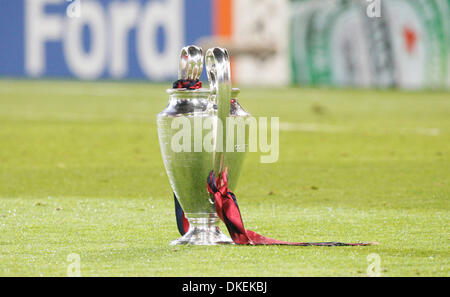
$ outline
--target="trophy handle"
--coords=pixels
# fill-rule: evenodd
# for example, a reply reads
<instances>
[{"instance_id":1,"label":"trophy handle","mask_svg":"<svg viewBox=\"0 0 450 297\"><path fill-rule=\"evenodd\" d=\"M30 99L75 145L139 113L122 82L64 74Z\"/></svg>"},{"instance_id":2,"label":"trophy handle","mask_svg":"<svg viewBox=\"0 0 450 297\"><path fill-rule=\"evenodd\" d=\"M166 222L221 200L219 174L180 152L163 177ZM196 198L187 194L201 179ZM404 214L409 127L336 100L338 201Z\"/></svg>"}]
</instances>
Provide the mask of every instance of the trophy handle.
<instances>
[{"instance_id":1,"label":"trophy handle","mask_svg":"<svg viewBox=\"0 0 450 297\"><path fill-rule=\"evenodd\" d=\"M203 68L203 57L202 48L197 46L191 45L189 46L183 47L181 51L180 58L178 73L178 79L183 79L196 80L200 78Z\"/></svg>"},{"instance_id":2,"label":"trophy handle","mask_svg":"<svg viewBox=\"0 0 450 297\"><path fill-rule=\"evenodd\" d=\"M230 115L231 84L231 79L229 55L226 49L215 47L207 50L205 57L207 74L210 84L211 95L214 96L215 103L217 104L217 111L218 121L220 121L222 125L216 125L217 128L215 137L216 143L214 154L214 163L213 167L217 174L223 170L224 152L226 145L226 118ZM222 131L218 130L222 127Z\"/></svg>"}]
</instances>

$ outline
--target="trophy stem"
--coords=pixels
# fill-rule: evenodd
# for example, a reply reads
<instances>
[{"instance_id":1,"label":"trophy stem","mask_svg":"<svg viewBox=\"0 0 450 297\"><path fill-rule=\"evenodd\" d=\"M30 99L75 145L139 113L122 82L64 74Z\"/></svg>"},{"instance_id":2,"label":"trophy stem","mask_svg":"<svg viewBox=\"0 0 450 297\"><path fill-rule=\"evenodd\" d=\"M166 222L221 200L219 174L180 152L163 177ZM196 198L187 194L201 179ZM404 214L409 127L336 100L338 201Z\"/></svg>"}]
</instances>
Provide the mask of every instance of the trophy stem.
<instances>
[{"instance_id":1,"label":"trophy stem","mask_svg":"<svg viewBox=\"0 0 450 297\"><path fill-rule=\"evenodd\" d=\"M220 229L217 225L218 221L218 217L211 217L209 218L188 218L189 224L189 229L187 233L181 237L171 242L170 245L181 245L185 244L198 245L208 245L229 244L233 244L233 241L229 237L222 233Z\"/></svg>"}]
</instances>

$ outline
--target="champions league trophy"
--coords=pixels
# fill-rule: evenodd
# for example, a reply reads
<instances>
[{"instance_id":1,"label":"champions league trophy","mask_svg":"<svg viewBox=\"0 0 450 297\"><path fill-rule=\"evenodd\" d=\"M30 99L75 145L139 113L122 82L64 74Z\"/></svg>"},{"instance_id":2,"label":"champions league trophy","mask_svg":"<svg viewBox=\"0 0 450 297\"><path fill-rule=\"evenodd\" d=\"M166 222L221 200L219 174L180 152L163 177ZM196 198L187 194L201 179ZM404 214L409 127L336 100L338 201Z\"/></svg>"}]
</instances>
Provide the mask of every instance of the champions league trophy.
<instances>
[{"instance_id":1,"label":"champions league trophy","mask_svg":"<svg viewBox=\"0 0 450 297\"><path fill-rule=\"evenodd\" d=\"M217 225L219 219L216 213L213 197L207 192L207 178L212 169L217 173L227 170L229 175L228 183L231 190L235 189L248 144L248 132L243 138L234 136L234 130L231 137L227 134L227 117L241 122L250 115L240 106L236 99L239 89L231 88L230 64L227 50L220 48L211 48L206 53L205 60L210 89L200 88L195 89L181 88L168 89L169 99L168 105L157 117L157 123L160 146L164 163L171 186L189 222L189 230L180 238L171 242L172 245L181 244L206 245L227 244L234 243L228 236L224 235ZM203 69L203 57L201 48L194 46L186 46L181 51L179 74L179 79L195 81L199 79ZM184 144L182 150L174 149L174 136L180 132L180 123L189 128L186 134L190 142L188 145ZM232 151L227 150L227 141L234 140ZM212 123L210 129L204 129L206 122ZM209 145L212 149L204 149Z\"/></svg>"}]
</instances>

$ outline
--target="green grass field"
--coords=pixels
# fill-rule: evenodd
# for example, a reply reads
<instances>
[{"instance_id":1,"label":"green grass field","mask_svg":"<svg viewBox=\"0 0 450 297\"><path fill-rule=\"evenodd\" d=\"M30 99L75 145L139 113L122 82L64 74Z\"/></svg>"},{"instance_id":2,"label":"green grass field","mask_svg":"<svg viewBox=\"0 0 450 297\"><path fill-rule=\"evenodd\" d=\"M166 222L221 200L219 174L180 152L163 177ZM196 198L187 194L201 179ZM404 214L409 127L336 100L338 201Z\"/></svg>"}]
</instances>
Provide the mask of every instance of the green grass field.
<instances>
[{"instance_id":1,"label":"green grass field","mask_svg":"<svg viewBox=\"0 0 450 297\"><path fill-rule=\"evenodd\" d=\"M280 160L272 164L260 164L258 153L249 153L236 192L246 228L268 236L289 241L377 241L380 245L364 247L215 246L211 247L169 246L169 242L179 236L176 228L171 191L160 154L154 117L167 103L166 86L143 83L94 83L55 81L4 81L0 82L0 276L66 276L68 263L67 257L71 252L81 255L81 276L366 276L369 253L380 255L382 276L450 276L450 94L442 92L413 92L288 88L273 89L241 88L240 103L255 116L280 116Z\"/></svg>"}]
</instances>

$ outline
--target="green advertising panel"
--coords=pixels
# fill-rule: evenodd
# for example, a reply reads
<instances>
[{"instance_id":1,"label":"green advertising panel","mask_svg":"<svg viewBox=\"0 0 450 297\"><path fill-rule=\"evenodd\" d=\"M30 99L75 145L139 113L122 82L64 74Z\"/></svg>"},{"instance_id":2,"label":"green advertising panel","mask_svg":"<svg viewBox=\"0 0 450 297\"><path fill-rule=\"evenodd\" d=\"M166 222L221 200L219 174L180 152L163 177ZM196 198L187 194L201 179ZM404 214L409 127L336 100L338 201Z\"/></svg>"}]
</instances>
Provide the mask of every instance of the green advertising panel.
<instances>
[{"instance_id":1,"label":"green advertising panel","mask_svg":"<svg viewBox=\"0 0 450 297\"><path fill-rule=\"evenodd\" d=\"M402 0L305 0L290 2L290 54L292 83L315 85L371 87L434 88L450 88L450 50L449 39L450 0L416 0L412 1Z\"/></svg>"}]
</instances>

